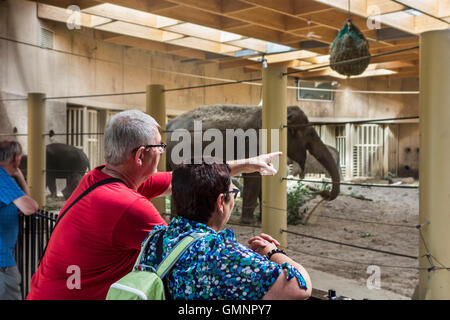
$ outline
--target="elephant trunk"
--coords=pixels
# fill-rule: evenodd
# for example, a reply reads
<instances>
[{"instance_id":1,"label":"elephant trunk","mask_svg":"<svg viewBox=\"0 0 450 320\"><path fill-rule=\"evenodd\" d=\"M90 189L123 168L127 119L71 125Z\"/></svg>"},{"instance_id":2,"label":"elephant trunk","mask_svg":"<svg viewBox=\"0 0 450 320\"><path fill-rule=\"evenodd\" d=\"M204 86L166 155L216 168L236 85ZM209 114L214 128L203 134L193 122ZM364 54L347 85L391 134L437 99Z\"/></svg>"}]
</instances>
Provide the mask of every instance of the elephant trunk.
<instances>
[{"instance_id":1,"label":"elephant trunk","mask_svg":"<svg viewBox=\"0 0 450 320\"><path fill-rule=\"evenodd\" d=\"M332 188L331 192L327 190L323 191L321 194L324 198L329 200L333 200L339 195L340 189L340 175L338 165L326 145L322 142L320 138L315 131L312 134L314 137L311 143L308 143L307 149L319 162L328 172L330 174L332 181Z\"/></svg>"}]
</instances>

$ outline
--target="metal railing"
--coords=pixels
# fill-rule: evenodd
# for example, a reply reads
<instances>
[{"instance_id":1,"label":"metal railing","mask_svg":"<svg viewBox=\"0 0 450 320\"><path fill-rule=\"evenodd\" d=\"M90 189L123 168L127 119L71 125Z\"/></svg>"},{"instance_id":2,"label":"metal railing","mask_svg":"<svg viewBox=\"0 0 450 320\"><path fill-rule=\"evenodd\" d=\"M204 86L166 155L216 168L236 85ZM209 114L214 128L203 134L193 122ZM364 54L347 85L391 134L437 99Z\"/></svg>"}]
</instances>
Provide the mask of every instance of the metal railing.
<instances>
[{"instance_id":1,"label":"metal railing","mask_svg":"<svg viewBox=\"0 0 450 320\"><path fill-rule=\"evenodd\" d=\"M24 299L30 290L30 282L33 275L36 271L39 265L40 260L43 255L44 251L54 227L57 215L47 211L40 210L36 213L28 216L19 215L19 226L18 239L16 245L15 257L19 271L22 275L21 290Z\"/></svg>"}]
</instances>

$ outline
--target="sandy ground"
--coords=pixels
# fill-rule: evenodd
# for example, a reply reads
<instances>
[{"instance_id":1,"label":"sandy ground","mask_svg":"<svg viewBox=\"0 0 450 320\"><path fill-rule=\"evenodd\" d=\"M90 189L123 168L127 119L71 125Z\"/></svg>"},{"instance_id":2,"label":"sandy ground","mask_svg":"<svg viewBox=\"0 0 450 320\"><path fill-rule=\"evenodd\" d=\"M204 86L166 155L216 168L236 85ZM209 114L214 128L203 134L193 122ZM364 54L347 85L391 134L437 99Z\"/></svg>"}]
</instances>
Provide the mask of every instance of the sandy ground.
<instances>
[{"instance_id":1,"label":"sandy ground","mask_svg":"<svg viewBox=\"0 0 450 320\"><path fill-rule=\"evenodd\" d=\"M419 203L418 198L418 189L405 189L354 187L341 186L341 193L345 194L326 204L316 223L304 225L289 225L288 230L294 232L355 245L414 256L418 256L419 232L414 226L418 224ZM365 287L368 279L372 275L373 271L368 270L368 266L379 266L381 278L380 284L381 288L407 297L411 297L418 282L418 260L359 249L307 238L288 233L288 243L289 255L305 267L324 272L354 281ZM250 237L259 233L261 229L257 227L246 227L233 224L239 222L239 217L236 212L230 220L230 226L234 231L239 242L245 243ZM353 196L362 196L372 201L358 199ZM367 223L359 221L368 221L377 223ZM340 288L334 288L338 293Z\"/></svg>"}]
</instances>

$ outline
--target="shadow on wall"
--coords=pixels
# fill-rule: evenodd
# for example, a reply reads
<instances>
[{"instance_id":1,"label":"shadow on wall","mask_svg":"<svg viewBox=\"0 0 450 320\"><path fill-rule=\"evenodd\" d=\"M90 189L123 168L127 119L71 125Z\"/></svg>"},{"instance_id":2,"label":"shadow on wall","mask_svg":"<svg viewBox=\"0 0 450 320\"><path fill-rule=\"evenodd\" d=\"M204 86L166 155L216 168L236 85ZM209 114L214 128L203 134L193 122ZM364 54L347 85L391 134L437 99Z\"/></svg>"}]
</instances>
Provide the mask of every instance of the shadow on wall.
<instances>
[{"instance_id":1,"label":"shadow on wall","mask_svg":"<svg viewBox=\"0 0 450 320\"><path fill-rule=\"evenodd\" d=\"M9 118L6 108L7 110L7 105L5 105L12 102L0 102L0 133L5 134L15 133L14 132L14 128L9 119ZM9 140L15 137L11 136L0 136L1 141L5 140ZM5 95L0 94L0 97Z\"/></svg>"},{"instance_id":2,"label":"shadow on wall","mask_svg":"<svg viewBox=\"0 0 450 320\"><path fill-rule=\"evenodd\" d=\"M419 169L418 171L419 163L419 148L405 147L402 159L401 158L399 162L398 175L400 177L412 177L418 180L419 176Z\"/></svg>"}]
</instances>

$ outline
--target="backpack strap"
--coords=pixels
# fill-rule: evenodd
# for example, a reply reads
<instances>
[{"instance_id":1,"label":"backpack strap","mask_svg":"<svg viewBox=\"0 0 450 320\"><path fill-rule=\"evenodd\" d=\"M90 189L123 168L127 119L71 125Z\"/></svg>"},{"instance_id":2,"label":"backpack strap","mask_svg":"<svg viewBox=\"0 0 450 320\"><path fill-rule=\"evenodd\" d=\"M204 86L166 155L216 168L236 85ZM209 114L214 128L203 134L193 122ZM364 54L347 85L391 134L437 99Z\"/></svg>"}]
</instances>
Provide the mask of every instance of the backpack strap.
<instances>
[{"instance_id":1,"label":"backpack strap","mask_svg":"<svg viewBox=\"0 0 450 320\"><path fill-rule=\"evenodd\" d=\"M126 183L120 179L111 177L112 178L103 179L92 185L83 192L61 213L58 216L54 226L53 227L53 232L58 224L64 216L68 211L71 208L80 200L92 191L98 187L111 183L116 183L116 182L125 184L126 186ZM42 254L41 259L45 254L48 244L50 240L49 239L46 244ZM40 259L39 262L40 264Z\"/></svg>"},{"instance_id":2,"label":"backpack strap","mask_svg":"<svg viewBox=\"0 0 450 320\"><path fill-rule=\"evenodd\" d=\"M161 233L161 235L162 236L158 237L162 239L166 229L164 228L156 230L152 230L144 241L141 247L141 250L137 259L136 260L133 270L137 270L138 267L142 267L144 269L148 268L148 266L142 264L141 261L141 260L143 256L146 252L147 247L150 241L156 234Z\"/></svg>"},{"instance_id":3,"label":"backpack strap","mask_svg":"<svg viewBox=\"0 0 450 320\"><path fill-rule=\"evenodd\" d=\"M81 194L60 214L59 215L54 227L55 228L56 226L67 212L70 208L71 208L80 200L96 188L106 184L118 182L118 183L122 183L126 185L123 181L117 178L108 178L99 181L88 188Z\"/></svg>"},{"instance_id":4,"label":"backpack strap","mask_svg":"<svg viewBox=\"0 0 450 320\"><path fill-rule=\"evenodd\" d=\"M164 286L164 291L166 299L170 299L166 277L167 273L171 270L178 260L189 247L197 240L207 235L206 233L192 233L183 238L168 254L164 260L162 260L163 244L163 240L166 228L160 229L151 232L143 243L138 257L134 266L133 270L138 270L138 268L147 269L149 268L158 275L163 282ZM156 262L157 266L156 269L141 263L142 256L146 253L148 244L157 233L158 235L155 254L156 254Z\"/></svg>"},{"instance_id":5,"label":"backpack strap","mask_svg":"<svg viewBox=\"0 0 450 320\"><path fill-rule=\"evenodd\" d=\"M191 245L197 240L207 235L206 233L195 233L193 232L187 236L182 239L168 254L165 259L161 261L157 268L156 273L162 280L176 263L178 260ZM160 238L164 238L161 235ZM161 245L162 248L162 242Z\"/></svg>"}]
</instances>

